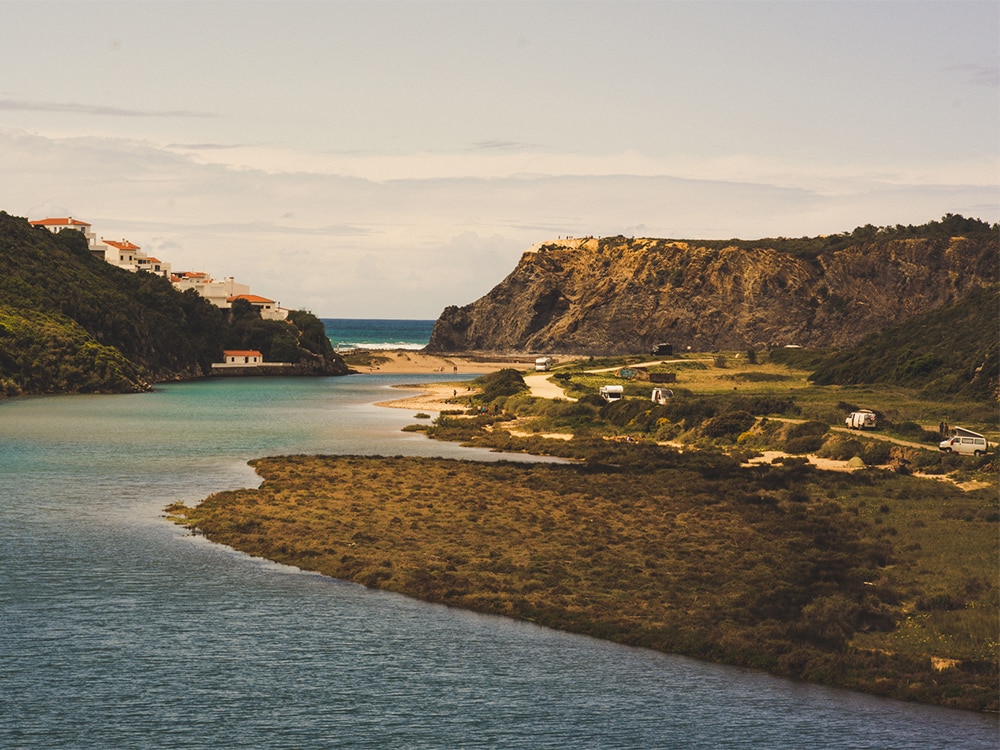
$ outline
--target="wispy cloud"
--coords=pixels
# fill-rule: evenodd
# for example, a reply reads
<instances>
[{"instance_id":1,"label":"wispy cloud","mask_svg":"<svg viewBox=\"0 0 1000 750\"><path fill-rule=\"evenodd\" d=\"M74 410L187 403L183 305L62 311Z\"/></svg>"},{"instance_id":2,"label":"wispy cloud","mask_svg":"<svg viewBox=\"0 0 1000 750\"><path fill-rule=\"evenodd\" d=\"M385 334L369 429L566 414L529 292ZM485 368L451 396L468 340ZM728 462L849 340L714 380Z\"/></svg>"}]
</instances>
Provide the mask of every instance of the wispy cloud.
<instances>
[{"instance_id":1,"label":"wispy cloud","mask_svg":"<svg viewBox=\"0 0 1000 750\"><path fill-rule=\"evenodd\" d=\"M968 82L973 84L996 88L1000 87L1000 66L996 65L986 65L964 64L965 65L953 66L949 70L961 72L967 77Z\"/></svg>"},{"instance_id":2,"label":"wispy cloud","mask_svg":"<svg viewBox=\"0 0 1000 750\"><path fill-rule=\"evenodd\" d=\"M98 105L82 104L70 102L43 102L18 99L0 99L0 111L41 112L53 112L116 117L166 117L189 118L211 118L217 116L209 113L186 110L165 110L161 111L153 110L145 111Z\"/></svg>"},{"instance_id":3,"label":"wispy cloud","mask_svg":"<svg viewBox=\"0 0 1000 750\"><path fill-rule=\"evenodd\" d=\"M165 148L170 149L193 151L202 151L225 150L240 148L241 146L237 144L229 144L207 143L194 144L173 143L165 145Z\"/></svg>"},{"instance_id":4,"label":"wispy cloud","mask_svg":"<svg viewBox=\"0 0 1000 750\"><path fill-rule=\"evenodd\" d=\"M536 149L540 147L538 145L514 141L496 140L487 140L473 143L470 150L501 151Z\"/></svg>"}]
</instances>

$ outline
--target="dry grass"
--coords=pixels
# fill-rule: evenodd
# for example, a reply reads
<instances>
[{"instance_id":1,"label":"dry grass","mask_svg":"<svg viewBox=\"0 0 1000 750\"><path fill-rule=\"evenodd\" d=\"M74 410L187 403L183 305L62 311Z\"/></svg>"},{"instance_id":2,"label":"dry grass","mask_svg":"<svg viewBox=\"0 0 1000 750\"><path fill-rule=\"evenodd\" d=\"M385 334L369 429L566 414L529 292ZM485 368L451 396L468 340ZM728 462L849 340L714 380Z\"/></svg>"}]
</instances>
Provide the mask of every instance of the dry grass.
<instances>
[{"instance_id":1,"label":"dry grass","mask_svg":"<svg viewBox=\"0 0 1000 750\"><path fill-rule=\"evenodd\" d=\"M194 508L172 506L174 517L214 540L271 559L431 601L536 621L553 627L882 694L977 709L996 709L996 638L983 635L983 623L996 623L995 499L920 480L878 474L832 475L801 466L744 468L718 454L679 455L657 447L600 443L601 459L582 465L475 463L441 459L289 456L253 462L264 481L260 489L220 493ZM931 660L954 660L956 665L936 672ZM940 501L935 513L925 489L932 486ZM962 545L962 565L956 568L956 543ZM929 641L928 622L942 632Z\"/></svg>"}]
</instances>

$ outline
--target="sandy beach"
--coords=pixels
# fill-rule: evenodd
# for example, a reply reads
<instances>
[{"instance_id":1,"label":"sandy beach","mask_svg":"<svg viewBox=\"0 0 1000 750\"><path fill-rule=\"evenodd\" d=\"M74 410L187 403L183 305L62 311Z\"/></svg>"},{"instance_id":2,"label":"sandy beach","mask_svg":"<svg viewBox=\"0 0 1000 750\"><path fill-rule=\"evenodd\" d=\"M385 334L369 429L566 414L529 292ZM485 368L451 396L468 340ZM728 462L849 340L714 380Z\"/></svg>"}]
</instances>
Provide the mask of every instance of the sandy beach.
<instances>
[{"instance_id":1,"label":"sandy beach","mask_svg":"<svg viewBox=\"0 0 1000 750\"><path fill-rule=\"evenodd\" d=\"M375 372L397 374L431 374L435 373L454 374L485 374L509 367L520 370L533 368L534 357L527 355L520 357L515 356L490 358L473 355L447 355L429 354L421 351L400 349L372 352L373 356L379 360L371 366L352 366L360 372Z\"/></svg>"},{"instance_id":2,"label":"sandy beach","mask_svg":"<svg viewBox=\"0 0 1000 750\"><path fill-rule=\"evenodd\" d=\"M419 389L422 393L378 403L379 406L429 412L438 412L463 408L450 402L449 399L470 393L466 384L434 383L433 376L462 374L483 375L508 367L520 370L530 369L533 365L533 356L492 358L469 355L440 355L411 350L387 350L377 352L378 362L369 367L354 367L360 372L374 372L396 374L412 374L420 377L414 379L413 383L404 387L408 390Z\"/></svg>"}]
</instances>

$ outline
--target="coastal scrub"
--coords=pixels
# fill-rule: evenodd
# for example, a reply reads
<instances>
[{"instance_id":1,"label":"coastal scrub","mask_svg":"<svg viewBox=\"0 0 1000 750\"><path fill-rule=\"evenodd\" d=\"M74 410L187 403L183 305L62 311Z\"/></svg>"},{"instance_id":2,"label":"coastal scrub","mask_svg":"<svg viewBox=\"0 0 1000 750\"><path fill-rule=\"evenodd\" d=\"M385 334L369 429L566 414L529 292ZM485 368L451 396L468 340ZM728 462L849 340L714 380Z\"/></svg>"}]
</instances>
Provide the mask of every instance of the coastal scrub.
<instances>
[{"instance_id":1,"label":"coastal scrub","mask_svg":"<svg viewBox=\"0 0 1000 750\"><path fill-rule=\"evenodd\" d=\"M288 456L251 461L264 480L260 488L218 493L192 509L179 503L168 509L176 521L245 552L420 599L533 621L548 626L616 641L884 695L979 710L996 710L997 648L977 623L996 611L997 572L989 563L997 522L987 495L934 486L935 496L946 501L949 514L927 513L920 487L934 483L881 473L835 474L817 471L803 461L746 469L719 453L680 454L664 447L621 445L607 446L601 460L570 464L483 463L431 458L336 456ZM948 592L920 588L925 580L948 581L945 534L960 535L968 557L962 589ZM912 638L920 624L946 610L959 613L972 642L953 633L921 645ZM913 518L920 518L897 529L885 520Z\"/></svg>"}]
</instances>

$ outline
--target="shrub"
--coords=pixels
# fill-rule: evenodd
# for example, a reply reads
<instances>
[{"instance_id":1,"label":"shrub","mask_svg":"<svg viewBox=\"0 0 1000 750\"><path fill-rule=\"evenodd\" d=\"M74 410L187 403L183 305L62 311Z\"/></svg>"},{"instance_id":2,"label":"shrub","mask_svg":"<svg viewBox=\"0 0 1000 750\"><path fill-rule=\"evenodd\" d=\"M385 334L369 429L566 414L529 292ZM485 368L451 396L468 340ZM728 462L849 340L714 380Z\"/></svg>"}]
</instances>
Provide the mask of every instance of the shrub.
<instances>
[{"instance_id":1,"label":"shrub","mask_svg":"<svg viewBox=\"0 0 1000 750\"><path fill-rule=\"evenodd\" d=\"M800 437L792 438L786 441L784 448L786 452L799 455L810 453L815 453L821 449L826 439L821 435L806 435Z\"/></svg>"},{"instance_id":2,"label":"shrub","mask_svg":"<svg viewBox=\"0 0 1000 750\"><path fill-rule=\"evenodd\" d=\"M488 374L476 379L475 383L481 387L481 393L476 396L476 400L481 402L490 403L496 399L515 395L528 390L520 373L511 368L505 368L493 373Z\"/></svg>"},{"instance_id":3,"label":"shrub","mask_svg":"<svg viewBox=\"0 0 1000 750\"><path fill-rule=\"evenodd\" d=\"M756 423L756 417L748 412L744 411L735 411L714 417L706 422L703 427L704 434L713 438L726 438L734 441L742 433L750 429Z\"/></svg>"},{"instance_id":4,"label":"shrub","mask_svg":"<svg viewBox=\"0 0 1000 750\"><path fill-rule=\"evenodd\" d=\"M833 437L825 442L821 448L817 451L821 457L846 461L856 456L860 456L864 448L863 442L854 438Z\"/></svg>"},{"instance_id":5,"label":"shrub","mask_svg":"<svg viewBox=\"0 0 1000 750\"><path fill-rule=\"evenodd\" d=\"M882 441L865 441L863 450L860 455L867 465L873 466L887 463L891 456L892 445Z\"/></svg>"}]
</instances>

